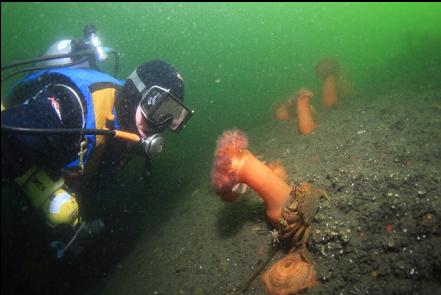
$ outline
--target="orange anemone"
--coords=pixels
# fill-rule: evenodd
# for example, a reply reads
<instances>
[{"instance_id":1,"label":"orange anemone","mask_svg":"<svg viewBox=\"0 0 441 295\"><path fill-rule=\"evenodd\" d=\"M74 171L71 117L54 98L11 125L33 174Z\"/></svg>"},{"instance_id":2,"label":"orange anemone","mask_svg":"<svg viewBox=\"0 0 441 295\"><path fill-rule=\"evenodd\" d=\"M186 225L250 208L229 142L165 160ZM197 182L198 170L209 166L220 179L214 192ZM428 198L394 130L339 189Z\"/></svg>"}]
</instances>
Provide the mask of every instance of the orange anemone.
<instances>
[{"instance_id":1,"label":"orange anemone","mask_svg":"<svg viewBox=\"0 0 441 295\"><path fill-rule=\"evenodd\" d=\"M313 265L310 264L303 260L299 254L293 252L276 263L262 275L262 280L268 293L272 295L283 295L294 294L304 289L312 287L318 284L316 277L316 271Z\"/></svg>"},{"instance_id":2,"label":"orange anemone","mask_svg":"<svg viewBox=\"0 0 441 295\"><path fill-rule=\"evenodd\" d=\"M322 102L325 107L332 107L337 104L338 100L336 81L339 71L339 65L334 59L330 58L325 58L316 66L315 71L317 76L323 79L322 92Z\"/></svg>"},{"instance_id":3,"label":"orange anemone","mask_svg":"<svg viewBox=\"0 0 441 295\"><path fill-rule=\"evenodd\" d=\"M274 106L274 111L275 119L278 121L288 121L291 119L290 106L288 103L282 102L277 102Z\"/></svg>"},{"instance_id":4,"label":"orange anemone","mask_svg":"<svg viewBox=\"0 0 441 295\"><path fill-rule=\"evenodd\" d=\"M297 117L298 133L305 135L311 133L317 126L313 118L312 109L310 102L313 96L312 92L306 89L302 89L298 92L296 100L297 108Z\"/></svg>"},{"instance_id":5,"label":"orange anemone","mask_svg":"<svg viewBox=\"0 0 441 295\"><path fill-rule=\"evenodd\" d=\"M281 161L273 161L267 164L267 166L278 176L284 181L286 181L288 175L285 169L280 162Z\"/></svg>"},{"instance_id":6,"label":"orange anemone","mask_svg":"<svg viewBox=\"0 0 441 295\"><path fill-rule=\"evenodd\" d=\"M246 135L242 132L238 130L227 130L217 139L217 145L212 173L212 184L217 194L221 196L223 200L229 201L233 201L237 199L234 189L238 184L243 183L247 185L257 192L264 201L267 217L274 227L278 227L278 222L281 215L281 211L288 199L291 189L289 185L266 165L255 157L247 148L248 142Z\"/></svg>"}]
</instances>

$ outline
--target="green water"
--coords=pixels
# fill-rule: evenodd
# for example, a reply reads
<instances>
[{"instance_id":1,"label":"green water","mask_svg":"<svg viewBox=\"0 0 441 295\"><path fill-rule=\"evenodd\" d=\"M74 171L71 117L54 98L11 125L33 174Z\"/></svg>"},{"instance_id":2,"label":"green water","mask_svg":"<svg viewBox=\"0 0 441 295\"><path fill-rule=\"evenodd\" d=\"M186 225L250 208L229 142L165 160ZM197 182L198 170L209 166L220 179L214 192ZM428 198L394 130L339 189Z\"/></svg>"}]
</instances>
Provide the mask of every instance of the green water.
<instances>
[{"instance_id":1,"label":"green water","mask_svg":"<svg viewBox=\"0 0 441 295\"><path fill-rule=\"evenodd\" d=\"M211 153L215 138L224 129L234 127L248 129L272 119L271 106L274 101L284 99L301 87L309 87L318 94L319 82L313 72L314 65L323 57L330 56L336 57L350 77L358 92L372 91L372 81L378 84L374 87L381 90L390 83L395 88L400 81L407 84L434 83L440 81L441 23L441 5L437 3L326 3L181 3L33 3L1 3L1 63L5 64L14 60L32 57L43 53L50 44L59 39L81 37L84 24L95 24L105 45L115 48L122 54L121 67L119 78L124 78L139 64L152 59L162 59L175 65L183 74L186 84L186 101L196 112L188 127L179 138L170 138L170 142L187 147L185 156L192 158L196 154ZM2 97L6 90L2 86Z\"/></svg>"},{"instance_id":2,"label":"green water","mask_svg":"<svg viewBox=\"0 0 441 295\"><path fill-rule=\"evenodd\" d=\"M314 75L314 67L323 57L333 57L338 60L354 87L354 94L350 99L365 100L366 104L379 93L397 93L409 89L441 89L441 3L201 3L1 3L1 64L38 56L44 53L50 44L58 40L82 37L85 24L94 24L105 46L117 49L121 54L121 65L118 78L124 79L140 64L153 59L161 59L173 64L183 75L185 82L185 103L195 110L195 115L179 136L166 134L166 151L154 162L156 186L170 186L171 195L192 180L192 173L198 169L206 169L208 179L216 139L223 130L238 127L246 132L273 121L272 105L276 101L285 99L302 87L310 88L317 95L313 103L319 107L320 80ZM122 177L137 180L142 162L134 162ZM1 85L2 101L19 76ZM144 191L136 192L130 191L131 195L137 194L144 198ZM251 143L260 139L252 137Z\"/></svg>"}]
</instances>

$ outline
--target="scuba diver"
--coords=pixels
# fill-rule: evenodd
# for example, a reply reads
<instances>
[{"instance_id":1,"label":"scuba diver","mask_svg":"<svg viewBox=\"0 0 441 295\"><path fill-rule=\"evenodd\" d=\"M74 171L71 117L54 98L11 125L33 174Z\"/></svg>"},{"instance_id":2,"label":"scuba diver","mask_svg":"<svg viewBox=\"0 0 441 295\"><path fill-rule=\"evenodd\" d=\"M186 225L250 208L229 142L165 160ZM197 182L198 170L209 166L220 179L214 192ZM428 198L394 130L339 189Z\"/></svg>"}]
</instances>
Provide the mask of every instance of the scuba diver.
<instances>
[{"instance_id":1,"label":"scuba diver","mask_svg":"<svg viewBox=\"0 0 441 295\"><path fill-rule=\"evenodd\" d=\"M16 183L29 199L31 204L44 215L49 228L69 228L68 239L54 240L51 244L59 258L82 237L91 237L105 226L100 219L86 221L83 217L81 208L72 187L83 181L122 167L133 154L145 153L146 176L149 172L149 159L163 150L164 140L160 134L166 130L179 134L194 112L183 104L184 96L184 83L182 77L171 65L159 60L151 61L138 66L124 82L100 70L98 65L107 59L110 54L115 55L115 77L118 66L118 54L114 49L102 46L94 26L85 26L85 39L59 41L51 46L43 57L16 62L2 67L2 72L32 63L34 66L14 71L2 78L2 82L20 73L32 72L14 86L7 98L8 107L2 105L1 126L1 180Z\"/></svg>"}]
</instances>

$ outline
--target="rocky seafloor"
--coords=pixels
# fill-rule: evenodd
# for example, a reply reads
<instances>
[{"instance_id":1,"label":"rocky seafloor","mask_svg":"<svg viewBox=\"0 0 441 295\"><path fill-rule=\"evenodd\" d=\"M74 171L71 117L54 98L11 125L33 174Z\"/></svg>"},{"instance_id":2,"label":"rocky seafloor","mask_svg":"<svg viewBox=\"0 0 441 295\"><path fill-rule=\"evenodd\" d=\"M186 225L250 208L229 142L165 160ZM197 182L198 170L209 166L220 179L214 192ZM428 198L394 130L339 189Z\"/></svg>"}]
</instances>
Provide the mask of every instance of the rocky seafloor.
<instances>
[{"instance_id":1,"label":"rocky seafloor","mask_svg":"<svg viewBox=\"0 0 441 295\"><path fill-rule=\"evenodd\" d=\"M441 90L407 91L343 102L333 110L317 110L318 129L310 136L301 136L296 133L294 122L276 122L247 131L250 151L264 161L279 160L287 170L291 182L307 181L329 193L331 201L322 200L314 222L312 235L308 247L320 284L303 292L307 294L441 294ZM165 221L158 227L151 226L149 231L145 231L130 255L97 287L85 293L101 294L266 294L259 275L253 282L248 280L266 260L271 247L269 228L264 216L263 204L253 191L248 191L238 202L231 204L223 203L211 189L209 176L212 163L208 163L195 173L193 182L182 191L182 199ZM270 266L287 253L281 249L270 262Z\"/></svg>"}]
</instances>

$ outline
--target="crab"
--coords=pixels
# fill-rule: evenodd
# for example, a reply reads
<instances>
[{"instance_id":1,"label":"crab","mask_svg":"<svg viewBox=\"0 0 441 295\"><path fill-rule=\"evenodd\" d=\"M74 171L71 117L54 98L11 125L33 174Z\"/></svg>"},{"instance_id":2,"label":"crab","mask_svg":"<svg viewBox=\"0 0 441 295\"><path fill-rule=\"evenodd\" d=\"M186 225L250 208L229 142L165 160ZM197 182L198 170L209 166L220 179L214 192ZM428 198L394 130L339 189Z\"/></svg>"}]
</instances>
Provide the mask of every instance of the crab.
<instances>
[{"instance_id":1,"label":"crab","mask_svg":"<svg viewBox=\"0 0 441 295\"><path fill-rule=\"evenodd\" d=\"M273 231L269 231L269 235L271 242L272 247L275 248L280 244L280 231L276 229L271 230Z\"/></svg>"},{"instance_id":2,"label":"crab","mask_svg":"<svg viewBox=\"0 0 441 295\"><path fill-rule=\"evenodd\" d=\"M310 237L312 230L312 223L319 207L319 202L322 197L330 201L328 194L325 190L313 188L311 184L307 183L304 183L299 186L294 186L286 206L282 209L280 221L280 230L282 239L291 239L292 251L294 251L300 247L302 256L307 261L307 249L306 245Z\"/></svg>"}]
</instances>

